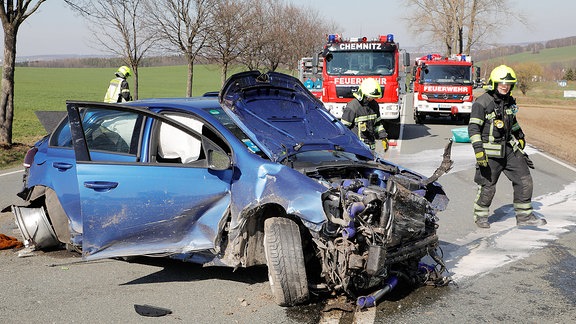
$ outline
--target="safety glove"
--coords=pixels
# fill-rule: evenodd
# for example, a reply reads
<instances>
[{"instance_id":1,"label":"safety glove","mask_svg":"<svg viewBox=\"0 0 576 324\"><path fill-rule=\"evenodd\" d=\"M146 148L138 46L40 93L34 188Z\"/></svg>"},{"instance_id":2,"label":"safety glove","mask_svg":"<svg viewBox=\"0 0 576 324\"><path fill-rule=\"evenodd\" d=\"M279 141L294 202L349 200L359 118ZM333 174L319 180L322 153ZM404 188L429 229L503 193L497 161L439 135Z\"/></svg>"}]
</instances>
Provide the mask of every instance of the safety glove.
<instances>
[{"instance_id":1,"label":"safety glove","mask_svg":"<svg viewBox=\"0 0 576 324\"><path fill-rule=\"evenodd\" d=\"M524 149L526 144L524 139L522 138L520 139L518 139L518 142L520 149L524 150L522 149Z\"/></svg>"},{"instance_id":2,"label":"safety glove","mask_svg":"<svg viewBox=\"0 0 576 324\"><path fill-rule=\"evenodd\" d=\"M484 150L482 149L478 149L480 150L475 150L475 155L477 162L477 164L481 167L487 167L488 165L488 158L486 155Z\"/></svg>"},{"instance_id":3,"label":"safety glove","mask_svg":"<svg viewBox=\"0 0 576 324\"><path fill-rule=\"evenodd\" d=\"M382 146L385 152L389 149L389 145L388 140L389 139L385 138L381 140L382 144Z\"/></svg>"}]
</instances>

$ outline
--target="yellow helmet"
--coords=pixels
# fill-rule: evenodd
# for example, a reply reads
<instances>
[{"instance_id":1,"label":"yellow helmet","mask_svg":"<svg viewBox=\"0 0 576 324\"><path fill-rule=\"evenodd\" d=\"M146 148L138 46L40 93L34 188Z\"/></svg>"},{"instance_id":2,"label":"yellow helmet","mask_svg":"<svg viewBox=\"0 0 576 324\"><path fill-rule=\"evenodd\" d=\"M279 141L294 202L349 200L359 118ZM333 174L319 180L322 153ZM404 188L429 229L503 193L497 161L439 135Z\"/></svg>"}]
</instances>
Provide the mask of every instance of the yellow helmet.
<instances>
[{"instance_id":1,"label":"yellow helmet","mask_svg":"<svg viewBox=\"0 0 576 324\"><path fill-rule=\"evenodd\" d=\"M497 83L507 83L512 84L512 89L517 81L516 75L513 69L505 65L500 65L492 70L488 83L492 89L495 89Z\"/></svg>"},{"instance_id":2,"label":"yellow helmet","mask_svg":"<svg viewBox=\"0 0 576 324\"><path fill-rule=\"evenodd\" d=\"M120 77L124 77L126 78L130 76L131 74L131 69L127 66L122 66L118 68L118 69L115 73L116 76Z\"/></svg>"},{"instance_id":3,"label":"yellow helmet","mask_svg":"<svg viewBox=\"0 0 576 324\"><path fill-rule=\"evenodd\" d=\"M382 98L382 90L380 85L377 80L372 78L368 78L363 80L358 90L352 94L359 100L362 100L364 96L374 98Z\"/></svg>"}]
</instances>

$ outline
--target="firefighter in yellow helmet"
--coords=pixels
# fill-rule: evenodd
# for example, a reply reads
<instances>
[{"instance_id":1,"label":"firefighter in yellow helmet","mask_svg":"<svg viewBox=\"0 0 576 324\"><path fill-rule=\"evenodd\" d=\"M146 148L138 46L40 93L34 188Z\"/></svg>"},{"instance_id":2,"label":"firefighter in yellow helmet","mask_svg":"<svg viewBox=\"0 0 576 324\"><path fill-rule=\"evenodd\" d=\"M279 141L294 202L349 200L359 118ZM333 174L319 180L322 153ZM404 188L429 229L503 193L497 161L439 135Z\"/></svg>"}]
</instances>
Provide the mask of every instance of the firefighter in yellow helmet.
<instances>
[{"instance_id":1,"label":"firefighter in yellow helmet","mask_svg":"<svg viewBox=\"0 0 576 324\"><path fill-rule=\"evenodd\" d=\"M116 77L111 80L107 91L105 95L104 102L111 103L117 103L122 102L131 101L132 99L129 88L129 85L126 79L132 74L131 69L127 66L121 66L115 73Z\"/></svg>"},{"instance_id":2,"label":"firefighter in yellow helmet","mask_svg":"<svg viewBox=\"0 0 576 324\"><path fill-rule=\"evenodd\" d=\"M532 204L533 182L529 168L533 168L532 162L524 152L525 142L524 134L517 120L516 115L517 108L515 100L510 94L517 81L516 75L512 68L505 65L500 65L491 72L488 83L487 92L478 97L472 107L468 129L472 146L474 150L477 163L474 181L478 186L478 193L474 202L473 214L476 225L481 228L490 228L489 208L495 195L497 181L503 172L512 183L513 191L513 204L517 226L541 226L547 223L545 219L538 217L534 214Z\"/></svg>"},{"instance_id":3,"label":"firefighter in yellow helmet","mask_svg":"<svg viewBox=\"0 0 576 324\"><path fill-rule=\"evenodd\" d=\"M344 109L341 122L355 133L365 143L374 151L376 148L376 141L380 139L384 151L388 151L388 144L387 133L382 123L379 110L379 106L375 99L382 97L382 89L378 81L372 78L368 78L363 80L357 91L353 93L354 98L349 102Z\"/></svg>"}]
</instances>

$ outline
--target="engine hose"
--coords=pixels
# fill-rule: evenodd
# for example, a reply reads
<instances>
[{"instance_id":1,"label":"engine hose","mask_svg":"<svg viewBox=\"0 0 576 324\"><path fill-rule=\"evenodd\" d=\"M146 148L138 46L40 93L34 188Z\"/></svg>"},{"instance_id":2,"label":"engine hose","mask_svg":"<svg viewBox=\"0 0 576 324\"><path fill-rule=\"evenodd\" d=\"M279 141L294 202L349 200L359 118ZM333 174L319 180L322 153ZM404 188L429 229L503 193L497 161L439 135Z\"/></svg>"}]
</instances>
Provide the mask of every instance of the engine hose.
<instances>
[{"instance_id":1,"label":"engine hose","mask_svg":"<svg viewBox=\"0 0 576 324\"><path fill-rule=\"evenodd\" d=\"M366 296L362 296L357 299L357 306L361 309L376 306L377 301L385 295L395 288L398 282L398 278L395 276L390 276L387 280L383 288L377 291L370 295Z\"/></svg>"},{"instance_id":2,"label":"engine hose","mask_svg":"<svg viewBox=\"0 0 576 324\"><path fill-rule=\"evenodd\" d=\"M342 234L343 237L349 239L347 238L352 238L356 233L356 229L354 223L354 218L365 209L365 205L361 202L355 202L350 206L349 211L349 213L351 220L349 224L343 229Z\"/></svg>"}]
</instances>

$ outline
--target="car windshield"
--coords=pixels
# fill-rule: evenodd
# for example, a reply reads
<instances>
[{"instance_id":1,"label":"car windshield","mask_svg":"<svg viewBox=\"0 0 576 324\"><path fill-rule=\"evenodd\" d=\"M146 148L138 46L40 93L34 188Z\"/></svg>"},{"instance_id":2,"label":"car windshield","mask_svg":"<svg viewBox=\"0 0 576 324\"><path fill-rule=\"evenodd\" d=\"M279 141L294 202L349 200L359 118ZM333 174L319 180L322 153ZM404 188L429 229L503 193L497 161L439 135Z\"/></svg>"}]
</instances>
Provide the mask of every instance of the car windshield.
<instances>
[{"instance_id":1,"label":"car windshield","mask_svg":"<svg viewBox=\"0 0 576 324\"><path fill-rule=\"evenodd\" d=\"M420 79L422 83L445 84L472 84L471 75L471 67L467 66L441 65L428 65L421 75Z\"/></svg>"},{"instance_id":2,"label":"car windshield","mask_svg":"<svg viewBox=\"0 0 576 324\"><path fill-rule=\"evenodd\" d=\"M234 122L224 111L222 108L218 107L219 108L204 108L204 110L210 114L215 118L225 127L237 138L246 145L247 149L251 152L259 155L264 157L264 154L259 147L255 145L252 141Z\"/></svg>"},{"instance_id":3,"label":"car windshield","mask_svg":"<svg viewBox=\"0 0 576 324\"><path fill-rule=\"evenodd\" d=\"M394 73L395 61L393 52L373 51L336 51L328 54L325 60L327 72L330 75L391 75Z\"/></svg>"}]
</instances>

